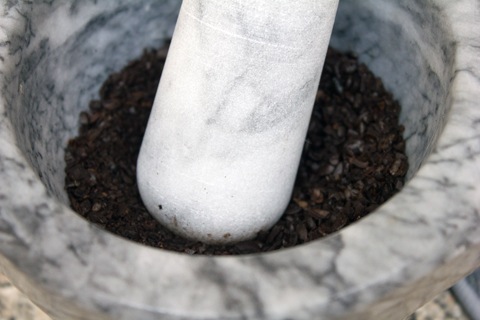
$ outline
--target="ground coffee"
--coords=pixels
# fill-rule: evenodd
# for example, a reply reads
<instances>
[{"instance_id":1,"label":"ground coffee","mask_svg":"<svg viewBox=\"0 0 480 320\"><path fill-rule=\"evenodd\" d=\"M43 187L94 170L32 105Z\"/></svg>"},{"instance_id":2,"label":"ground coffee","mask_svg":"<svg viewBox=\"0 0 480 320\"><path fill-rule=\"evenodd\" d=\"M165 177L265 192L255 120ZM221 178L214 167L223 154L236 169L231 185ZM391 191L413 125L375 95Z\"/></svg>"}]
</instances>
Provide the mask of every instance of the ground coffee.
<instances>
[{"instance_id":1,"label":"ground coffee","mask_svg":"<svg viewBox=\"0 0 480 320\"><path fill-rule=\"evenodd\" d=\"M253 240L226 246L213 246L180 238L162 227L147 211L143 205L136 184L136 160L168 49L167 46L157 50L148 50L138 59L130 63L122 70L109 76L100 91L100 99L91 101L89 110L81 113L79 135L70 141L66 150L66 189L73 209L88 220L117 235L151 246L192 254L224 255L263 252L289 247L317 239L337 231L371 212L402 188L408 167L404 141L402 137L403 128L398 122L400 107L375 76L351 54L342 54L332 49L328 51L293 195L288 208L279 222L269 230L262 232Z\"/></svg>"}]
</instances>

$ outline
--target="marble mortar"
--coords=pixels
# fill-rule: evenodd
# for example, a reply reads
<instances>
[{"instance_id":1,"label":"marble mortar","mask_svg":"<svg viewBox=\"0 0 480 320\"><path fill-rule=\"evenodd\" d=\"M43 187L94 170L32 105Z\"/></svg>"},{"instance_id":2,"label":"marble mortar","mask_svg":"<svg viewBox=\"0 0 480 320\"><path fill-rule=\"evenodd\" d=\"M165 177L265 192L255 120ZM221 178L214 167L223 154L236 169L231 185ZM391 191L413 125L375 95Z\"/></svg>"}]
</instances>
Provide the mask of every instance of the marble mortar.
<instances>
[{"instance_id":1,"label":"marble mortar","mask_svg":"<svg viewBox=\"0 0 480 320\"><path fill-rule=\"evenodd\" d=\"M64 148L68 139L77 133L79 112L85 110L106 77L140 54L144 48L160 46L172 33L180 4L178 0L155 0L81 1L41 0L37 1L3 0L0 4L0 271L54 319L144 319L401 319L475 269L480 265L480 2L476 0L447 1L443 0L341 0L331 44L338 49L354 51L384 82L402 105L401 121L406 127L407 152L410 160L409 181L402 191L369 216L331 236L305 245L272 253L231 257L190 256L146 247L117 237L94 226L69 209L64 187Z\"/></svg>"}]
</instances>

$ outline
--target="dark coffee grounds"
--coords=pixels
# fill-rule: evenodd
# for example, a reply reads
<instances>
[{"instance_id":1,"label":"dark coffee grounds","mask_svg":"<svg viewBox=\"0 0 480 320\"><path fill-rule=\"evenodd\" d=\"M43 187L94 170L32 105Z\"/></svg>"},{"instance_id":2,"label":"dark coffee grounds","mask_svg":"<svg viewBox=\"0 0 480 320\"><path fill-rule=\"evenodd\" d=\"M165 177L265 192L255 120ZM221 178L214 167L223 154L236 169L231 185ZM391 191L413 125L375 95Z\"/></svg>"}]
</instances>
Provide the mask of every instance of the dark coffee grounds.
<instances>
[{"instance_id":1,"label":"dark coffee grounds","mask_svg":"<svg viewBox=\"0 0 480 320\"><path fill-rule=\"evenodd\" d=\"M269 230L261 233L253 240L226 246L212 246L184 239L173 234L160 225L147 211L141 201L136 183L136 160L168 49L146 51L139 59L132 62L121 71L110 76L100 89L100 100L91 101L89 111L80 113L80 135L69 142L66 152L66 188L73 209L88 220L113 233L150 246L194 254L224 255L263 252L294 246L326 236L367 215L402 188L408 164L404 153L405 145L402 135L403 128L398 123L399 106L374 75L352 55L339 53L331 48L328 52L292 199L283 217Z\"/></svg>"}]
</instances>

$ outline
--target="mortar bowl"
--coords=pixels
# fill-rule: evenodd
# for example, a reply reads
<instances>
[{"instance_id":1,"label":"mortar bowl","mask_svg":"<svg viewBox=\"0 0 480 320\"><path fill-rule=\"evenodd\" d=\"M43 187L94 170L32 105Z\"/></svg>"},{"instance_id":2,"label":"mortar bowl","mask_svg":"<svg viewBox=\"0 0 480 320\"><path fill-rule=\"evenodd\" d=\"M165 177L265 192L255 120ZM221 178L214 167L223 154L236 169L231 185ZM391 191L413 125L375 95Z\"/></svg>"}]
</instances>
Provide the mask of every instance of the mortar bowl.
<instances>
[{"instance_id":1,"label":"mortar bowl","mask_svg":"<svg viewBox=\"0 0 480 320\"><path fill-rule=\"evenodd\" d=\"M401 122L405 127L406 148L410 167L405 188L372 214L328 237L289 249L269 253L227 257L193 256L151 248L118 237L91 224L70 209L64 187L64 150L68 139L76 135L79 115L97 95L100 85L110 73L117 71L146 48L159 46L171 37L180 5L180 0L61 1L2 1L0 9L0 269L11 281L54 319L143 319L401 319L480 266L480 30L480 7L476 0L445 1L341 0L331 44L338 49L353 52L378 75L402 106Z\"/></svg>"}]
</instances>

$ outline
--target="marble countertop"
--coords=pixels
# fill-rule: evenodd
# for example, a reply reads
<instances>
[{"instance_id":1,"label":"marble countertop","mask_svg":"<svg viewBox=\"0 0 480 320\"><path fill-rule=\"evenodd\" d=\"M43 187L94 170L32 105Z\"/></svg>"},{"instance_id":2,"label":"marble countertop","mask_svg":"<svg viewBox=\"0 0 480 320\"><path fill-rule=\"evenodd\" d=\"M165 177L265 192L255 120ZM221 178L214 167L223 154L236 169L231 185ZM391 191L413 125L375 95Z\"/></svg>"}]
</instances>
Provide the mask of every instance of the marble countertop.
<instances>
[{"instance_id":1,"label":"marble countertop","mask_svg":"<svg viewBox=\"0 0 480 320\"><path fill-rule=\"evenodd\" d=\"M31 302L27 297L14 287L4 275L0 273L0 320L51 320L48 316ZM449 291L444 291L433 300L422 307L406 320L468 320L468 318Z\"/></svg>"}]
</instances>

